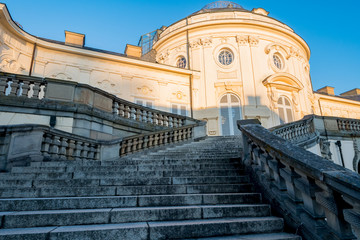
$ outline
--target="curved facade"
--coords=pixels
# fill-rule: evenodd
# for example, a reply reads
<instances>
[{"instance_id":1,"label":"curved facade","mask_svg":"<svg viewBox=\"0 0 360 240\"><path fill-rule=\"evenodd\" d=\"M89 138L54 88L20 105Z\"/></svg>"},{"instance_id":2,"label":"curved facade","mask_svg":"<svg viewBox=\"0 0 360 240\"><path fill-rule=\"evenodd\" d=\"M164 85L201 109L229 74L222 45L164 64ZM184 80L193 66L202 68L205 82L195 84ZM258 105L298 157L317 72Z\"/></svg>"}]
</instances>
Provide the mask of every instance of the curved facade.
<instances>
[{"instance_id":1,"label":"curved facade","mask_svg":"<svg viewBox=\"0 0 360 240\"><path fill-rule=\"evenodd\" d=\"M21 29L11 18L5 5L0 4L0 27L1 71L16 73L40 77L48 77L88 84L105 90L127 100L143 105L190 116L207 121L207 135L226 135L237 134L236 120L258 118L266 128L300 119L305 115L314 113L320 115L360 118L360 101L313 92L310 76L310 68L309 64L310 50L306 42L288 26L268 16L268 12L261 8L246 10L237 4L226 1L210 3L199 11L171 25L148 34L151 38L141 39L141 43L146 43L146 50L137 46L128 45L124 54L115 53L86 47L81 40L82 34L66 32L69 36L65 42L61 42L35 37Z\"/></svg>"},{"instance_id":2,"label":"curved facade","mask_svg":"<svg viewBox=\"0 0 360 240\"><path fill-rule=\"evenodd\" d=\"M301 118L306 115L314 112L312 100L314 98L309 75L309 66L310 50L305 41L300 37L288 26L274 19L267 16L268 12L261 8L248 11L240 7L232 7L204 9L166 28L160 35L154 47L157 52L157 61L164 64L176 66L177 59L182 56L186 56L189 68L201 72L199 76L193 77L193 87L194 117L199 118L204 118L208 120L209 134L215 135L227 132L229 122L227 111L243 118L259 118L264 125L268 127ZM234 95L234 102L228 102L228 106L220 101L228 94ZM238 100L240 104L240 113L236 104ZM283 98L288 106L282 105Z\"/></svg>"}]
</instances>

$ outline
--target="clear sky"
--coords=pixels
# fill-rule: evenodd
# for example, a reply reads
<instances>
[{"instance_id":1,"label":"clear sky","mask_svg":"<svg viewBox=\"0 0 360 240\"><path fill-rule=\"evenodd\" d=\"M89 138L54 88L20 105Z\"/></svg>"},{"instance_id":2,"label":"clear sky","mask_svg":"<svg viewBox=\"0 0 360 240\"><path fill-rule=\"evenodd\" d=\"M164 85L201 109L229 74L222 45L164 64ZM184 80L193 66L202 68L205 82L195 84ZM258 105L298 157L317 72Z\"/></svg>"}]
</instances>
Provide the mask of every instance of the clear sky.
<instances>
[{"instance_id":1,"label":"clear sky","mask_svg":"<svg viewBox=\"0 0 360 240\"><path fill-rule=\"evenodd\" d=\"M33 35L56 40L64 41L64 30L73 31L86 34L86 46L123 53L127 43L137 45L140 35L153 31L163 25L167 26L199 10L204 6L213 1L199 0L166 1L160 0L139 0L135 1L111 0L96 1L92 0L63 0L59 1L47 0L0 0L7 5L12 17L23 26L24 30ZM250 10L254 8L261 7L270 12L269 16L277 19L290 26L309 44L311 51L311 57L310 61L312 82L315 90L326 85L335 87L335 93L338 94L354 88L360 88L360 19L358 13L360 9L360 0L344 0L340 1L328 0L278 0L274 1L266 0L236 0L235 2Z\"/></svg>"}]
</instances>

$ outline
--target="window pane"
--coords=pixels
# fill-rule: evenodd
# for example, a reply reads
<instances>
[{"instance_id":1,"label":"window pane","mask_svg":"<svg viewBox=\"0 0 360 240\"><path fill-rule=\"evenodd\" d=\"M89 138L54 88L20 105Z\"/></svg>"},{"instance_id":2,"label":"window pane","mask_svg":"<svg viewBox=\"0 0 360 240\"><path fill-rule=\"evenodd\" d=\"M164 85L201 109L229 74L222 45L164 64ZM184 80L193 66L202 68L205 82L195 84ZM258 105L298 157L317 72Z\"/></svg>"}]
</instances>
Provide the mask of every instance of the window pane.
<instances>
[{"instance_id":1,"label":"window pane","mask_svg":"<svg viewBox=\"0 0 360 240\"><path fill-rule=\"evenodd\" d=\"M186 116L186 106L181 106L181 115Z\"/></svg>"},{"instance_id":2,"label":"window pane","mask_svg":"<svg viewBox=\"0 0 360 240\"><path fill-rule=\"evenodd\" d=\"M152 102L147 101L146 103L146 107L152 108L153 106Z\"/></svg>"},{"instance_id":3,"label":"window pane","mask_svg":"<svg viewBox=\"0 0 360 240\"><path fill-rule=\"evenodd\" d=\"M287 119L288 121L286 122L292 122L293 120L292 112L291 109L286 109L287 113Z\"/></svg>"},{"instance_id":4,"label":"window pane","mask_svg":"<svg viewBox=\"0 0 360 240\"><path fill-rule=\"evenodd\" d=\"M283 104L283 97L280 97L278 100L278 104Z\"/></svg>"},{"instance_id":5,"label":"window pane","mask_svg":"<svg viewBox=\"0 0 360 240\"><path fill-rule=\"evenodd\" d=\"M241 133L242 132L238 129L237 124L237 120L238 120L242 119L240 117L240 108L237 106L235 106L231 108L233 120L232 118L232 122L234 131L234 135L240 135Z\"/></svg>"},{"instance_id":6,"label":"window pane","mask_svg":"<svg viewBox=\"0 0 360 240\"><path fill-rule=\"evenodd\" d=\"M284 124L285 122L285 116L284 109L282 108L277 109L279 110L279 112L280 124Z\"/></svg>"},{"instance_id":7,"label":"window pane","mask_svg":"<svg viewBox=\"0 0 360 240\"><path fill-rule=\"evenodd\" d=\"M286 98L284 98L285 102L286 107L287 106L290 106L290 103L288 99Z\"/></svg>"},{"instance_id":8,"label":"window pane","mask_svg":"<svg viewBox=\"0 0 360 240\"><path fill-rule=\"evenodd\" d=\"M178 106L176 104L172 104L172 113L177 114L178 114Z\"/></svg>"},{"instance_id":9,"label":"window pane","mask_svg":"<svg viewBox=\"0 0 360 240\"><path fill-rule=\"evenodd\" d=\"M136 104L141 105L143 105L143 101L141 100L136 100Z\"/></svg>"},{"instance_id":10,"label":"window pane","mask_svg":"<svg viewBox=\"0 0 360 240\"><path fill-rule=\"evenodd\" d=\"M232 103L236 103L239 102L238 98L236 96L232 95L231 96L231 101Z\"/></svg>"},{"instance_id":11,"label":"window pane","mask_svg":"<svg viewBox=\"0 0 360 240\"><path fill-rule=\"evenodd\" d=\"M227 95L226 95L222 97L220 101L220 103L227 103Z\"/></svg>"},{"instance_id":12,"label":"window pane","mask_svg":"<svg viewBox=\"0 0 360 240\"><path fill-rule=\"evenodd\" d=\"M229 109L226 105L226 107L221 107L221 123L222 135L230 135L230 128Z\"/></svg>"}]
</instances>

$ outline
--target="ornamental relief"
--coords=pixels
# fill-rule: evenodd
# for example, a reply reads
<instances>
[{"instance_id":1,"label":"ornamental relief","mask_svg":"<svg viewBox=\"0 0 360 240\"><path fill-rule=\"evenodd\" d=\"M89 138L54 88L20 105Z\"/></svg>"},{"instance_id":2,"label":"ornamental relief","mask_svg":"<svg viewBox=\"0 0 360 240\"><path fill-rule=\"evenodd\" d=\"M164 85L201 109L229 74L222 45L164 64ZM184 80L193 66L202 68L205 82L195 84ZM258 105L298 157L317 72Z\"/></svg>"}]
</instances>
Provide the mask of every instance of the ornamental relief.
<instances>
[{"instance_id":1,"label":"ornamental relief","mask_svg":"<svg viewBox=\"0 0 360 240\"><path fill-rule=\"evenodd\" d=\"M258 46L259 42L259 38L258 36L248 35L236 35L235 38L236 38L236 42L240 45L245 46L248 44L250 44L250 46L254 47Z\"/></svg>"},{"instance_id":2,"label":"ornamental relief","mask_svg":"<svg viewBox=\"0 0 360 240\"><path fill-rule=\"evenodd\" d=\"M143 85L145 86L138 87L137 90L138 94L143 95L152 95L153 93L153 89L150 88L150 87Z\"/></svg>"},{"instance_id":3,"label":"ornamental relief","mask_svg":"<svg viewBox=\"0 0 360 240\"><path fill-rule=\"evenodd\" d=\"M191 41L190 44L190 48L196 48L201 46L206 47L208 47L212 45L213 41L212 37L203 37L205 38L201 38Z\"/></svg>"},{"instance_id":4,"label":"ornamental relief","mask_svg":"<svg viewBox=\"0 0 360 240\"><path fill-rule=\"evenodd\" d=\"M16 73L22 73L26 68L16 59L19 59L20 54L15 54L14 51L11 50L2 54L0 57L0 68L2 71Z\"/></svg>"},{"instance_id":5,"label":"ornamental relief","mask_svg":"<svg viewBox=\"0 0 360 240\"><path fill-rule=\"evenodd\" d=\"M173 98L176 98L178 100L186 100L184 99L188 96L186 94L181 91L177 91L172 93Z\"/></svg>"}]
</instances>

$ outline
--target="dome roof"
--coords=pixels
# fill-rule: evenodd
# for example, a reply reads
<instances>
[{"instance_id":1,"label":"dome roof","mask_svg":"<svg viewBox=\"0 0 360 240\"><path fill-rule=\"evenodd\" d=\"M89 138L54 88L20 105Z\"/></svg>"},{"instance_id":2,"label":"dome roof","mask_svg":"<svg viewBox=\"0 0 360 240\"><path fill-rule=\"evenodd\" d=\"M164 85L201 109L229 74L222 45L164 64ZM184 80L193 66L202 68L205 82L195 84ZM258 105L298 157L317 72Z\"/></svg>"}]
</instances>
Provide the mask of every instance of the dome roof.
<instances>
[{"instance_id":1,"label":"dome roof","mask_svg":"<svg viewBox=\"0 0 360 240\"><path fill-rule=\"evenodd\" d=\"M242 9L245 10L242 6L236 3L229 1L216 1L211 3L210 3L203 7L201 10L219 9L228 8Z\"/></svg>"},{"instance_id":2,"label":"dome roof","mask_svg":"<svg viewBox=\"0 0 360 240\"><path fill-rule=\"evenodd\" d=\"M248 11L245 9L240 5L236 3L229 1L216 1L211 3L210 3L205 6L200 10L196 12L193 14L191 15L196 15L196 14L209 12L224 11Z\"/></svg>"}]
</instances>

